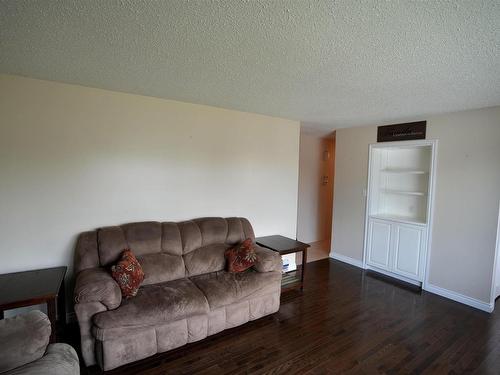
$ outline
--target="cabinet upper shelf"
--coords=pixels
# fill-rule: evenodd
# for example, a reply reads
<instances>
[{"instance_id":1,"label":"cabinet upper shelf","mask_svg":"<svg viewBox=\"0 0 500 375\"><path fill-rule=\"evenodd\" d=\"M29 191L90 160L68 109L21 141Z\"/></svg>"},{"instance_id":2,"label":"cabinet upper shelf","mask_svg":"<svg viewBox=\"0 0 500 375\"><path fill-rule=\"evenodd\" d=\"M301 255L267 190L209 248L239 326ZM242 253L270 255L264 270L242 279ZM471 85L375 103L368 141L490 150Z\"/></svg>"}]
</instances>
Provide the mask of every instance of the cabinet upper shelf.
<instances>
[{"instance_id":1,"label":"cabinet upper shelf","mask_svg":"<svg viewBox=\"0 0 500 375\"><path fill-rule=\"evenodd\" d=\"M369 179L367 205L367 214L371 217L415 225L427 225L431 200L429 198L432 190L433 146L423 141L420 147L416 141L404 148L394 146L390 144L378 144L370 148Z\"/></svg>"},{"instance_id":2,"label":"cabinet upper shelf","mask_svg":"<svg viewBox=\"0 0 500 375\"><path fill-rule=\"evenodd\" d=\"M429 171L415 169L405 168L385 168L380 171L384 173L399 174L408 174L423 175L427 175Z\"/></svg>"},{"instance_id":3,"label":"cabinet upper shelf","mask_svg":"<svg viewBox=\"0 0 500 375\"><path fill-rule=\"evenodd\" d=\"M403 190L387 189L383 189L381 190L383 193L390 194L411 195L414 196L426 196L427 194L426 192L418 191L407 191Z\"/></svg>"}]
</instances>

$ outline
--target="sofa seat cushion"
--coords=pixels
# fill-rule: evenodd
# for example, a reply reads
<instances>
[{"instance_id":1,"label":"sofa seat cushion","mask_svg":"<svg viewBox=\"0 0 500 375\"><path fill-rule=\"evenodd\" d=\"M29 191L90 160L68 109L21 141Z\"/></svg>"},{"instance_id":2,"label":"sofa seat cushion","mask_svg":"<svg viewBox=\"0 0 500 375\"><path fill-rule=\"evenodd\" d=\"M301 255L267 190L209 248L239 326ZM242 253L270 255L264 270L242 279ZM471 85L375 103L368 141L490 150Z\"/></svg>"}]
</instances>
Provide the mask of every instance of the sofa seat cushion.
<instances>
[{"instance_id":1,"label":"sofa seat cushion","mask_svg":"<svg viewBox=\"0 0 500 375\"><path fill-rule=\"evenodd\" d=\"M184 278L159 284L148 285L141 287L135 297L123 301L121 305L115 310L105 311L94 315L93 322L96 327L101 329L131 327L155 325L180 319L192 316L205 314L210 310L206 299L202 292L188 279Z\"/></svg>"},{"instance_id":2,"label":"sofa seat cushion","mask_svg":"<svg viewBox=\"0 0 500 375\"><path fill-rule=\"evenodd\" d=\"M251 269L240 273L233 273L221 271L190 277L193 282L205 295L212 310L219 307L224 306L252 297L260 296L278 291L280 291L282 274L279 272L271 272L261 273Z\"/></svg>"}]
</instances>

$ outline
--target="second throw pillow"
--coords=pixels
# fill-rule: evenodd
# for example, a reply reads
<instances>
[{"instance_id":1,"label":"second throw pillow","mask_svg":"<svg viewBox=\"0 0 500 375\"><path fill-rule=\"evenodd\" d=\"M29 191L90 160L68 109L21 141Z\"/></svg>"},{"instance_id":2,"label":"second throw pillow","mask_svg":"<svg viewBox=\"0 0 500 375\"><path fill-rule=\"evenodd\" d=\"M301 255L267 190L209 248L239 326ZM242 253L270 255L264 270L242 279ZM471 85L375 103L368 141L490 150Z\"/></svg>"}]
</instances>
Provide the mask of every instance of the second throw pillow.
<instances>
[{"instance_id":1,"label":"second throw pillow","mask_svg":"<svg viewBox=\"0 0 500 375\"><path fill-rule=\"evenodd\" d=\"M258 260L253 243L252 239L250 237L241 243L225 251L225 255L227 264L227 270L233 273L242 272L253 266Z\"/></svg>"}]
</instances>

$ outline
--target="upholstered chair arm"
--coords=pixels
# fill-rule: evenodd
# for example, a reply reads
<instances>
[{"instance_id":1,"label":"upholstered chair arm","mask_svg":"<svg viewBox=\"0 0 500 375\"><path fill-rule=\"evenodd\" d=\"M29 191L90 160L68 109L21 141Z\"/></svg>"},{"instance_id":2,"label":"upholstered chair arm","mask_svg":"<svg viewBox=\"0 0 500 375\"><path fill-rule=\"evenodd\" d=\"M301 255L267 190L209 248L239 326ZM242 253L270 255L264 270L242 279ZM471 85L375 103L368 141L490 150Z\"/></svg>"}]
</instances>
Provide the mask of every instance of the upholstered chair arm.
<instances>
[{"instance_id":1,"label":"upholstered chair arm","mask_svg":"<svg viewBox=\"0 0 500 375\"><path fill-rule=\"evenodd\" d=\"M282 272L282 260L280 255L276 252L258 245L255 245L255 250L257 254L258 258L257 263L252 267L259 272L271 272L273 271L278 272Z\"/></svg>"},{"instance_id":2,"label":"upholstered chair arm","mask_svg":"<svg viewBox=\"0 0 500 375\"><path fill-rule=\"evenodd\" d=\"M7 372L2 375L5 375L75 375L80 375L79 359L75 350L69 345L65 343L56 343L48 345L45 355L39 359Z\"/></svg>"},{"instance_id":3,"label":"upholstered chair arm","mask_svg":"<svg viewBox=\"0 0 500 375\"><path fill-rule=\"evenodd\" d=\"M45 314L39 311L32 311L26 314L0 320L0 374L7 371L37 360L43 356L48 345L51 332L51 325L49 320Z\"/></svg>"},{"instance_id":4,"label":"upholstered chair arm","mask_svg":"<svg viewBox=\"0 0 500 375\"><path fill-rule=\"evenodd\" d=\"M74 293L74 298L75 304L94 302L100 302L109 310L117 308L121 304L122 296L120 288L116 282L104 268L90 268L82 271L77 275Z\"/></svg>"}]
</instances>

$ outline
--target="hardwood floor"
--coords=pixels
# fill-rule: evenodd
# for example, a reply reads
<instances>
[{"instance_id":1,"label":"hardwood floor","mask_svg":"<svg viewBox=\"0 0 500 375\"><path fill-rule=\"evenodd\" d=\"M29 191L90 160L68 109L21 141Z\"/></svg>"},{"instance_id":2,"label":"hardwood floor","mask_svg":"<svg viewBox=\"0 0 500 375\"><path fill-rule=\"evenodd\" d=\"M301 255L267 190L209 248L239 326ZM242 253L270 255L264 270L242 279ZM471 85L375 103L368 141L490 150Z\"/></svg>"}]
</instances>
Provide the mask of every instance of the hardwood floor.
<instances>
[{"instance_id":1,"label":"hardwood floor","mask_svg":"<svg viewBox=\"0 0 500 375\"><path fill-rule=\"evenodd\" d=\"M283 296L280 311L273 315L178 349L110 372L114 374L281 374L328 374L332 373L363 374L458 374L463 373L500 374L500 313L488 314L426 292L420 292L370 276L359 269L330 259L324 259L308 264L304 292L290 292ZM83 374L100 373L95 367L81 370Z\"/></svg>"},{"instance_id":2,"label":"hardwood floor","mask_svg":"<svg viewBox=\"0 0 500 375\"><path fill-rule=\"evenodd\" d=\"M331 242L330 239L314 242L309 243L310 246L307 251L307 262L310 263L319 260L328 258L331 246ZM296 257L296 264L298 265L302 264L302 254L298 253Z\"/></svg>"}]
</instances>

